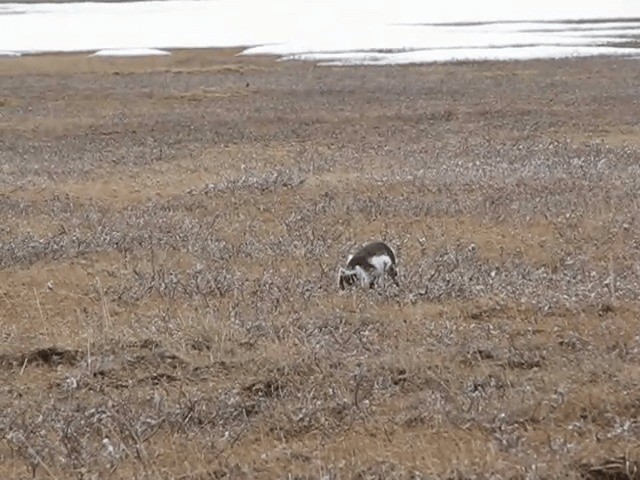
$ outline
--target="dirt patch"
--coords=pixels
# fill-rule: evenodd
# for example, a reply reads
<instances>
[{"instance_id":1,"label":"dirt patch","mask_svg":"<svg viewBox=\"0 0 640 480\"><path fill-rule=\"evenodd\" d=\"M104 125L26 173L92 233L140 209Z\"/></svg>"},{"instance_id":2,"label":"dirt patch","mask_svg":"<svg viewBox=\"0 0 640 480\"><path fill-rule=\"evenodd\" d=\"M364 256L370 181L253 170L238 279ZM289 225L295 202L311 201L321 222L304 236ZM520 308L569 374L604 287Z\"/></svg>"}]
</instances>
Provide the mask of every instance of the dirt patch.
<instances>
[{"instance_id":1,"label":"dirt patch","mask_svg":"<svg viewBox=\"0 0 640 480\"><path fill-rule=\"evenodd\" d=\"M47 347L34 350L25 354L15 355L0 355L0 365L2 368L22 366L24 367L28 364L33 364L53 367L64 364L69 365L75 364L81 357L81 352L73 350L56 347Z\"/></svg>"}]
</instances>

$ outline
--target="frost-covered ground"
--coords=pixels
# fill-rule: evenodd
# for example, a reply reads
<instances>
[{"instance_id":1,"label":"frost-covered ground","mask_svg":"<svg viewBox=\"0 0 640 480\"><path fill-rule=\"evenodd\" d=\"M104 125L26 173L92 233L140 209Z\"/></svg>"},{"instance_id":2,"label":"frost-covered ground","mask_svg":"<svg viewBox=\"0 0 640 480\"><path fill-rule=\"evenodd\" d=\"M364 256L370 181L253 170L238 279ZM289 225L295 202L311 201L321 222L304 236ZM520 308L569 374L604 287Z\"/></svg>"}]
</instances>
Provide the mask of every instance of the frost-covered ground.
<instances>
[{"instance_id":1,"label":"frost-covered ground","mask_svg":"<svg viewBox=\"0 0 640 480\"><path fill-rule=\"evenodd\" d=\"M237 46L248 47L244 54L275 54L287 59L300 59L339 64L391 64L459 60L544 58L597 55L636 55L634 46L640 33L640 2L633 0L601 1L595 0L558 2L549 0L526 2L452 0L438 4L401 0L392 2L380 0L316 1L285 0L266 2L251 0L187 1L169 1L121 3L12 4L0 5L0 51L17 54L44 52L119 50L124 54L141 49L221 47Z\"/></svg>"}]
</instances>

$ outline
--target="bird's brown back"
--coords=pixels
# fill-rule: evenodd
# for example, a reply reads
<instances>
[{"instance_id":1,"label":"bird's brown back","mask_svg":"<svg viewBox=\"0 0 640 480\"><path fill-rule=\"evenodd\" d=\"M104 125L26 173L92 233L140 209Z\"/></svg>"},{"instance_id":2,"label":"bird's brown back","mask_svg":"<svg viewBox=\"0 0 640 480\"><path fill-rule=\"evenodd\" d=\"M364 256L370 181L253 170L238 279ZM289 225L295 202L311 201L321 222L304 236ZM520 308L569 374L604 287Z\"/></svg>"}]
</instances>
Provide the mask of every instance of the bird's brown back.
<instances>
[{"instance_id":1,"label":"bird's brown back","mask_svg":"<svg viewBox=\"0 0 640 480\"><path fill-rule=\"evenodd\" d=\"M379 255L386 255L391 259L391 263L395 265L396 261L393 250L385 243L380 241L372 242L364 246L354 254L352 258L348 261L347 266L349 268L354 268L359 265L362 268L369 269L373 267L369 262L369 258Z\"/></svg>"}]
</instances>

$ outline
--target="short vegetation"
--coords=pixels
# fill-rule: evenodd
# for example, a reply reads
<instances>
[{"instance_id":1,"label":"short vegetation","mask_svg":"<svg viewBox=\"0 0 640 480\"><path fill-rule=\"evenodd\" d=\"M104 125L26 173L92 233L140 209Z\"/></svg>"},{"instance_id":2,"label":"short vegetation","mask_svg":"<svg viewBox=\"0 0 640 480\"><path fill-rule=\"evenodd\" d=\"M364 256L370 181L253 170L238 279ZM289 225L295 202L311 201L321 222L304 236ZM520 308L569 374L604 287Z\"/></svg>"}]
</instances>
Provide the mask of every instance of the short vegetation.
<instances>
[{"instance_id":1,"label":"short vegetation","mask_svg":"<svg viewBox=\"0 0 640 480\"><path fill-rule=\"evenodd\" d=\"M0 468L0 478L141 479L279 478L366 479L640 479L640 250L638 212L640 197L640 111L635 60L604 59L412 66L396 68L336 68L235 56L233 51L194 51L147 59L101 59L64 55L0 60ZM337 271L358 245L377 238L390 243L398 254L401 288L339 291Z\"/></svg>"}]
</instances>

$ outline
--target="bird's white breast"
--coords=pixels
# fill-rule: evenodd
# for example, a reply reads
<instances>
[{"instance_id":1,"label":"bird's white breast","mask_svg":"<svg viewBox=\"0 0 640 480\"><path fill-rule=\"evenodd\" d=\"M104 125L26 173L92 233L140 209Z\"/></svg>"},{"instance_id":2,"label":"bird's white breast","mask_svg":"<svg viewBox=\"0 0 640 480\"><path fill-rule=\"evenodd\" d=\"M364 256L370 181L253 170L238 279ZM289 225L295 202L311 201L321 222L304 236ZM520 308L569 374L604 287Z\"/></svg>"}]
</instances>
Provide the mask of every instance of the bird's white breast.
<instances>
[{"instance_id":1,"label":"bird's white breast","mask_svg":"<svg viewBox=\"0 0 640 480\"><path fill-rule=\"evenodd\" d=\"M390 256L382 254L384 255L376 255L372 257L368 260L371 265L381 274L386 271L386 270L392 263Z\"/></svg>"}]
</instances>

